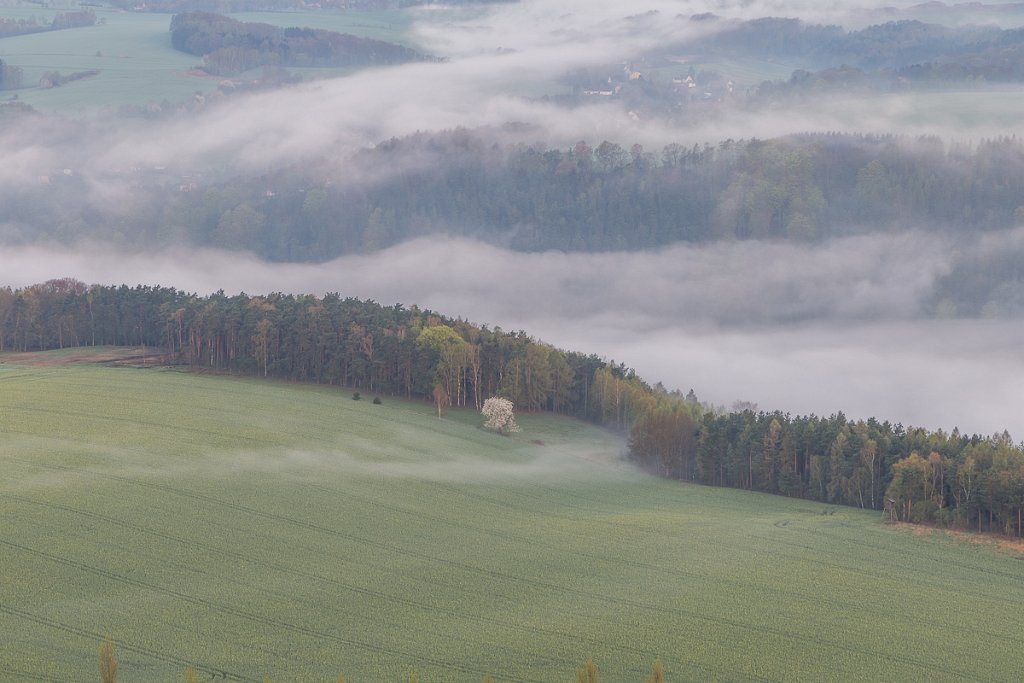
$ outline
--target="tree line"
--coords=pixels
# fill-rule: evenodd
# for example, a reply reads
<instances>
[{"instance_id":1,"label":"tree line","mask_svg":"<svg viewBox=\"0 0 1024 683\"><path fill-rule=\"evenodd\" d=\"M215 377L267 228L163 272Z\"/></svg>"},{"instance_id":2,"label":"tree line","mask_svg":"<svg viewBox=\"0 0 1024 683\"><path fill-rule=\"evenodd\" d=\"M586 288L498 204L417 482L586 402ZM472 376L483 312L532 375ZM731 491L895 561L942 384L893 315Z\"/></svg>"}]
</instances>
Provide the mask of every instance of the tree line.
<instances>
[{"instance_id":1,"label":"tree line","mask_svg":"<svg viewBox=\"0 0 1024 683\"><path fill-rule=\"evenodd\" d=\"M604 141L594 145L583 140L564 150L526 143L499 144L487 133L457 129L387 141L352 158L341 176L329 160L251 178L238 178L182 190L174 178L140 178L134 191L140 200L137 214L128 217L140 242L172 238L193 244L251 251L268 260L311 261L384 248L415 237L439 232L473 237L523 251L554 249L573 251L636 250L685 241L768 239L811 242L860 233L917 229L961 235L1009 229L1024 219L1024 144L1016 138L993 139L969 146L946 145L936 138L831 134L800 135L768 140L727 140L715 146L669 144L656 151ZM7 201L0 213L9 222L51 226L57 239L61 233L104 235L104 228L125 223L122 215L92 226L81 224L84 216L105 216L106 206L87 213L73 210L81 192L77 178L66 178Z\"/></svg>"},{"instance_id":2,"label":"tree line","mask_svg":"<svg viewBox=\"0 0 1024 683\"><path fill-rule=\"evenodd\" d=\"M655 408L643 411L632 425L630 447L633 458L663 476L706 484L751 490L879 511L891 507L890 519L1024 536L1024 444L1014 443L1008 433L984 436L909 427L875 419L849 420L842 412L826 417L748 410L729 412L704 410L699 404L660 397Z\"/></svg>"},{"instance_id":3,"label":"tree line","mask_svg":"<svg viewBox=\"0 0 1024 683\"><path fill-rule=\"evenodd\" d=\"M798 60L808 66L825 68L846 65L875 70L896 70L916 64L937 63L987 64L995 68L1019 57L1022 29L1002 29L997 26L966 25L953 27L911 19L894 20L849 31L837 25L809 24L798 19L769 17L743 21L734 21L698 14L690 20L716 23L723 29L693 43L689 46L713 54L744 55L764 59Z\"/></svg>"},{"instance_id":4,"label":"tree line","mask_svg":"<svg viewBox=\"0 0 1024 683\"><path fill-rule=\"evenodd\" d=\"M22 87L23 79L23 69L18 66L10 64L0 58L0 90L12 90Z\"/></svg>"},{"instance_id":5,"label":"tree line","mask_svg":"<svg viewBox=\"0 0 1024 683\"><path fill-rule=\"evenodd\" d=\"M97 19L94 11L90 9L83 9L74 11L60 12L56 13L48 23L33 16L27 19L5 18L0 18L0 38L71 28L91 26L96 25Z\"/></svg>"},{"instance_id":6,"label":"tree line","mask_svg":"<svg viewBox=\"0 0 1024 683\"><path fill-rule=\"evenodd\" d=\"M914 64L896 69L886 69L879 71L867 71L847 65L814 71L799 69L794 71L788 80L766 81L747 91L745 103L756 108L770 107L773 103L791 98L805 98L825 94L838 94L868 96L879 93L908 91L915 86L934 87L955 84L975 84L979 86L1001 82L1018 82L1024 79L1024 45L1015 50L1002 53L1000 59L974 60L967 62L931 62Z\"/></svg>"},{"instance_id":7,"label":"tree line","mask_svg":"<svg viewBox=\"0 0 1024 683\"><path fill-rule=\"evenodd\" d=\"M93 345L140 345L164 348L176 361L196 368L350 387L373 392L435 400L442 393L442 406L481 408L488 397L499 395L512 401L520 411L548 410L603 422L607 411L615 424L624 425L624 415L611 409L610 380L640 383L631 370L590 355L564 351L531 338L524 331L508 332L415 307L387 306L329 293L322 297L276 293L263 296L213 294L203 297L166 287L89 286L67 277L20 289L0 288L0 351L31 351Z\"/></svg>"},{"instance_id":8,"label":"tree line","mask_svg":"<svg viewBox=\"0 0 1024 683\"><path fill-rule=\"evenodd\" d=\"M254 177L219 180L180 176L166 169L125 172L116 181L131 183L134 201L129 207L98 203L85 174L51 174L49 182L0 191L0 219L11 241L70 242L88 238L151 248L180 243L250 252L270 261L315 261L385 248L424 235L442 233L470 237L520 251L599 251L648 249L675 243L769 239L812 243L853 234L921 230L963 240L1024 225L1024 141L1009 136L968 145L946 144L936 138L815 134L687 146L672 143L657 150L605 141L595 144L581 141L565 149L502 140L502 132L457 129L388 140L339 164L328 158ZM934 304L948 299L960 315L980 313L993 297L1013 303L1013 289L1000 295L1000 286L1024 280L1024 261L1016 254L989 253L985 267L955 268ZM28 118L33 112L0 106L0 117ZM530 131L512 130L507 134L522 140Z\"/></svg>"},{"instance_id":9,"label":"tree line","mask_svg":"<svg viewBox=\"0 0 1024 683\"><path fill-rule=\"evenodd\" d=\"M395 64L429 59L416 51L393 43L320 29L304 28L282 28L260 22L244 22L211 12L193 11L175 15L170 22L171 44L177 50L203 57L205 70L214 75L232 76L262 66L325 67Z\"/></svg>"},{"instance_id":10,"label":"tree line","mask_svg":"<svg viewBox=\"0 0 1024 683\"><path fill-rule=\"evenodd\" d=\"M0 288L0 351L30 351L89 345L143 345L162 348L178 362L195 368L329 384L434 401L440 413L449 406L480 408L490 396L512 400L517 410L557 412L574 416L630 435L630 457L651 471L670 478L879 510L890 500L893 518L1024 536L1024 448L1005 433L987 437L909 427L875 419L850 421L842 412L828 417L790 415L747 408L730 411L701 404L692 391L686 395L644 382L631 369L589 354L558 349L520 331L508 332L412 306L387 306L331 293L323 296L282 294L199 296L168 287L89 286L68 277L19 289Z\"/></svg>"}]
</instances>

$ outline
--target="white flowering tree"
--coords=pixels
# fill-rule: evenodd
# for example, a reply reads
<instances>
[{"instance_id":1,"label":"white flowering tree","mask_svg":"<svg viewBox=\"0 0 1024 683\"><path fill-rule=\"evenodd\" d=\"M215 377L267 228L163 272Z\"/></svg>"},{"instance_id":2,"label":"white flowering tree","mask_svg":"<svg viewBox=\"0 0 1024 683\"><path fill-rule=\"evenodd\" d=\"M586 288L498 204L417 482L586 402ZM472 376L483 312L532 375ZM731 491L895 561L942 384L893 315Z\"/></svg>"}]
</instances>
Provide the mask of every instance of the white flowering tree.
<instances>
[{"instance_id":1,"label":"white flowering tree","mask_svg":"<svg viewBox=\"0 0 1024 683\"><path fill-rule=\"evenodd\" d=\"M505 434L521 431L519 427L515 422L512 402L507 399L498 397L490 397L484 403L480 412L488 419L483 426L487 429Z\"/></svg>"}]
</instances>

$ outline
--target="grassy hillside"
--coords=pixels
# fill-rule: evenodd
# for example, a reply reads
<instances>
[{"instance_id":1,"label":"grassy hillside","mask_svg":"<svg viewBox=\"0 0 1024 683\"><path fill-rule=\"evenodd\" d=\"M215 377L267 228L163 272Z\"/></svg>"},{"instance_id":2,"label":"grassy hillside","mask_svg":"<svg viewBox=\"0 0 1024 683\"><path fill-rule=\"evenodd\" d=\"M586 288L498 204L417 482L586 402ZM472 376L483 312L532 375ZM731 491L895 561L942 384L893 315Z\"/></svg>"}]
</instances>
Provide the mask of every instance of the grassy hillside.
<instances>
[{"instance_id":1,"label":"grassy hillside","mask_svg":"<svg viewBox=\"0 0 1024 683\"><path fill-rule=\"evenodd\" d=\"M403 681L415 670L423 681L480 681L487 670L499 681L570 681L576 664L593 655L604 681L641 681L659 654L669 681L880 680L1007 680L1023 667L1024 583L1017 557L942 536L920 536L878 523L876 515L779 498L677 484L640 475L618 460L622 441L577 422L544 415L521 415L522 433L510 439L486 433L474 413L454 413L439 421L430 406L387 398L378 406L340 389L96 365L19 366L17 356L0 357L0 590L0 677L11 680L96 681L99 640L114 638L122 681L179 681L187 664L240 681L332 681L343 672L349 681Z\"/></svg>"},{"instance_id":2,"label":"grassy hillside","mask_svg":"<svg viewBox=\"0 0 1024 683\"><path fill-rule=\"evenodd\" d=\"M167 100L174 104L186 102L195 92L213 89L223 79L196 75L192 71L203 59L172 49L169 31L171 15L120 11L98 8L95 14L104 23L94 26L0 39L0 58L24 70L24 87L16 91L0 93L5 99L16 93L20 100L40 109L72 113L130 104L140 105ZM361 36L412 45L408 32L412 18L406 11L344 13L334 12L247 13L236 15L239 20L264 22L282 26L306 26L350 33ZM45 72L57 71L65 75L96 69L100 74L57 88L43 89L36 86ZM0 17L17 19L38 18L49 22L57 11L5 7L0 9ZM312 78L345 70L304 69L300 71Z\"/></svg>"},{"instance_id":3,"label":"grassy hillside","mask_svg":"<svg viewBox=\"0 0 1024 683\"><path fill-rule=\"evenodd\" d=\"M183 102L194 93L215 87L219 80L188 75L188 71L201 61L193 56L177 52L171 47L168 29L170 16L102 10L97 12L97 17L106 21L103 25L6 38L0 41L0 55L5 61L23 68L25 88L14 91L22 101L41 109L71 112L161 101ZM94 69L101 71L98 75L51 89L42 89L35 86L45 72L57 71L65 75ZM11 16L15 11L7 7L0 15ZM45 12L36 12L39 17L50 18Z\"/></svg>"}]
</instances>

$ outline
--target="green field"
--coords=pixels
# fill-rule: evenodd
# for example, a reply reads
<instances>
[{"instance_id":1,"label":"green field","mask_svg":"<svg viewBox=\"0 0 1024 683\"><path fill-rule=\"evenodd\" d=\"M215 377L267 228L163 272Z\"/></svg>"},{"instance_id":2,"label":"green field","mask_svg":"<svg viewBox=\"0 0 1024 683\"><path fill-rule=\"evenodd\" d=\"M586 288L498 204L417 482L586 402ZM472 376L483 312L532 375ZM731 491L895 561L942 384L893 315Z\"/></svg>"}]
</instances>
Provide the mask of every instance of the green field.
<instances>
[{"instance_id":1,"label":"green field","mask_svg":"<svg viewBox=\"0 0 1024 683\"><path fill-rule=\"evenodd\" d=\"M401 44L416 49L422 49L421 45L414 41L410 33L415 15L412 11L396 10L364 11L350 10L345 11L291 12L249 12L235 13L230 16L240 21L265 23L285 28L294 27L310 27L354 35Z\"/></svg>"},{"instance_id":2,"label":"green field","mask_svg":"<svg viewBox=\"0 0 1024 683\"><path fill-rule=\"evenodd\" d=\"M622 440L576 421L543 415L521 415L522 432L511 439L483 432L475 412L454 412L439 421L429 405L383 397L383 406L353 399L347 390L160 370L83 365L28 367L11 355L0 357L0 633L0 680L98 681L98 648L103 636L114 638L122 682L181 680L187 665L199 667L201 680L223 671L229 680L258 681L377 681L479 681L490 671L497 681L569 682L578 663L592 655L608 683L642 681L656 655L663 659L669 681L994 681L1011 680L1024 668L1024 569L1018 556L940 536L919 535L878 523L877 515L774 497L674 483L639 474L621 461Z\"/></svg>"},{"instance_id":3,"label":"green field","mask_svg":"<svg viewBox=\"0 0 1024 683\"><path fill-rule=\"evenodd\" d=\"M40 109L79 113L106 107L115 108L123 104L144 104L165 99L173 103L183 102L194 93L215 87L219 80L188 75L188 70L202 62L200 58L175 51L170 44L169 26L170 16L97 10L97 17L106 21L104 25L55 31L0 39L0 58L23 69L25 88L1 93L6 99L16 93L20 100ZM58 88L44 89L35 86L43 74L52 70L65 74L97 69L100 75L73 82ZM12 16L13 10L0 8L0 16ZM36 16L49 17L47 13L36 11Z\"/></svg>"},{"instance_id":4,"label":"green field","mask_svg":"<svg viewBox=\"0 0 1024 683\"><path fill-rule=\"evenodd\" d=\"M173 104L185 103L194 93L213 89L223 79L196 75L190 71L203 62L200 57L176 51L171 46L169 28L171 15L94 8L101 25L34 34L0 39L0 58L23 69L25 87L17 90L0 92L0 98L8 99L17 94L19 100L41 109L81 114L128 104L142 105L166 100ZM412 14L400 11L364 12L325 12L245 13L232 16L245 21L258 21L283 26L306 26L338 31L418 47L408 35L412 22ZM70 83L58 88L43 89L36 86L45 72L57 71L65 75L95 69L98 75ZM0 7L0 17L20 19L34 17L49 22L58 11L35 8ZM339 69L300 69L305 78L313 78L350 72Z\"/></svg>"}]
</instances>

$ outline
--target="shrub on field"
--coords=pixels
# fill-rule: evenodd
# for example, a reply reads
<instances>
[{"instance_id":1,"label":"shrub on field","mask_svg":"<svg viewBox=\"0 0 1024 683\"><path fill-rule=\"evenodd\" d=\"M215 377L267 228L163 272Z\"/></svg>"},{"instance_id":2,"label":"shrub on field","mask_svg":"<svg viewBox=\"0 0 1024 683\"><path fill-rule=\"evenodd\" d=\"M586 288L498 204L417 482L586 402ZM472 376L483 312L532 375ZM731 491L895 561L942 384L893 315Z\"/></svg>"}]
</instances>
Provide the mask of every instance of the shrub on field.
<instances>
[{"instance_id":1,"label":"shrub on field","mask_svg":"<svg viewBox=\"0 0 1024 683\"><path fill-rule=\"evenodd\" d=\"M515 422L512 402L507 399L496 397L490 397L484 403L480 412L487 418L484 428L504 434L522 431Z\"/></svg>"}]
</instances>

